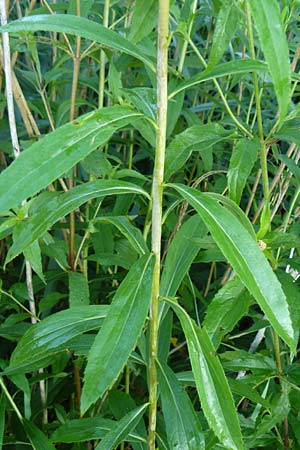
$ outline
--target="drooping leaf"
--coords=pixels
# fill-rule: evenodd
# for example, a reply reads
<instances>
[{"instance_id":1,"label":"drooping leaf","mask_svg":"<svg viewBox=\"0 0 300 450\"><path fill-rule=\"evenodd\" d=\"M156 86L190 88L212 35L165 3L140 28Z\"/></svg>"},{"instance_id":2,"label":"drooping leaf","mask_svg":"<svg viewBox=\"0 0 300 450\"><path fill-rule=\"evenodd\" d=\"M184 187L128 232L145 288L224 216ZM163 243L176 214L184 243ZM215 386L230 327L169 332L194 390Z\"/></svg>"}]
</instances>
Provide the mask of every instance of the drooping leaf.
<instances>
[{"instance_id":1,"label":"drooping leaf","mask_svg":"<svg viewBox=\"0 0 300 450\"><path fill-rule=\"evenodd\" d=\"M12 208L16 208L25 199L32 196L47 186L53 181L62 175L99 146L105 144L116 131L132 122L142 115L126 107L113 106L83 115L76 120L61 127L46 136L25 151L5 170L0 175L0 213L6 212Z\"/></svg>"},{"instance_id":2,"label":"drooping leaf","mask_svg":"<svg viewBox=\"0 0 300 450\"><path fill-rule=\"evenodd\" d=\"M124 392L117 389L112 389L109 394L109 406L116 420L121 420L123 416L124 416L137 407L137 406L133 398L128 394ZM140 441L141 442L132 443L133 450L147 450L147 432L144 421L140 420L136 427L132 432L132 434L140 435L144 442Z\"/></svg>"},{"instance_id":3,"label":"drooping leaf","mask_svg":"<svg viewBox=\"0 0 300 450\"><path fill-rule=\"evenodd\" d=\"M116 421L96 416L97 417L82 418L68 421L59 427L51 436L51 442L72 443L72 444L85 441L100 439L104 438L108 432L115 430L117 423ZM144 441L144 439L133 432L128 434L127 439L131 443Z\"/></svg>"},{"instance_id":4,"label":"drooping leaf","mask_svg":"<svg viewBox=\"0 0 300 450\"><path fill-rule=\"evenodd\" d=\"M171 300L167 300L178 317L181 323L187 342L192 368L201 405L206 418L210 426L220 441L227 449L236 450L243 448L242 437L237 414L231 392L222 367L207 333L205 329L200 329L181 306Z\"/></svg>"},{"instance_id":5,"label":"drooping leaf","mask_svg":"<svg viewBox=\"0 0 300 450\"><path fill-rule=\"evenodd\" d=\"M241 74L255 71L259 71L259 72L267 70L267 66L264 62L256 60L236 60L217 65L211 69L207 69L199 74L194 76L190 78L186 81L178 85L174 91L170 93L169 98L173 97L183 90L195 86L200 83L211 80L215 78L223 77L229 75Z\"/></svg>"},{"instance_id":6,"label":"drooping leaf","mask_svg":"<svg viewBox=\"0 0 300 450\"><path fill-rule=\"evenodd\" d=\"M76 272L68 272L69 288L69 306L72 307L85 306L89 305L90 301L89 296L89 289L88 282L86 278L82 273Z\"/></svg>"},{"instance_id":7,"label":"drooping leaf","mask_svg":"<svg viewBox=\"0 0 300 450\"><path fill-rule=\"evenodd\" d=\"M268 262L252 237L248 232L236 218L236 217L214 200L208 196L193 189L185 186L172 184L172 186L194 207L201 217L210 231L217 244L242 281L261 307L273 327L286 343L294 350L295 348L295 332L292 325L291 314L286 298L279 282L272 270Z\"/></svg>"},{"instance_id":8,"label":"drooping leaf","mask_svg":"<svg viewBox=\"0 0 300 450\"><path fill-rule=\"evenodd\" d=\"M32 268L37 274L42 281L46 284L45 279L43 273L42 263L41 252L40 247L38 241L33 241L24 251L24 255L26 260L28 260ZM18 228L14 229L18 231ZM14 232L14 238L16 234Z\"/></svg>"},{"instance_id":9,"label":"drooping leaf","mask_svg":"<svg viewBox=\"0 0 300 450\"><path fill-rule=\"evenodd\" d=\"M258 33L262 49L269 68L270 73L272 77L275 91L279 107L280 117L282 121L287 113L289 108L291 93L291 73L289 57L289 51L287 39L281 19L279 4L277 0L249 0L249 2L254 20Z\"/></svg>"},{"instance_id":10,"label":"drooping leaf","mask_svg":"<svg viewBox=\"0 0 300 450\"><path fill-rule=\"evenodd\" d=\"M143 39L144 37L148 36L156 25L157 19L158 8L158 4L157 0L150 0L146 2L143 0L136 0L136 1L133 13L132 21L128 38L130 40L134 43L136 43Z\"/></svg>"},{"instance_id":11,"label":"drooping leaf","mask_svg":"<svg viewBox=\"0 0 300 450\"><path fill-rule=\"evenodd\" d=\"M194 410L193 406L187 394L177 380L176 376L167 365L157 361L158 371L158 376L161 393L162 408L165 421L168 440L170 447L175 450L185 449L188 450L200 450L205 448L204 437L202 432L201 425Z\"/></svg>"},{"instance_id":12,"label":"drooping leaf","mask_svg":"<svg viewBox=\"0 0 300 450\"><path fill-rule=\"evenodd\" d=\"M101 330L98 334L90 351L87 366L85 372L85 382L83 388L81 400L81 410L84 412L103 395L106 390L110 387L124 366L140 334L146 319L150 305L152 278L154 263L153 256L145 255L136 262L117 290L110 308L110 312L105 321Z\"/></svg>"},{"instance_id":13,"label":"drooping leaf","mask_svg":"<svg viewBox=\"0 0 300 450\"><path fill-rule=\"evenodd\" d=\"M102 217L97 217L95 222L106 223L110 223L117 227L122 234L126 237L132 246L141 256L149 252L147 245L143 236L140 230L133 225L131 223L126 217L122 216L106 216Z\"/></svg>"},{"instance_id":14,"label":"drooping leaf","mask_svg":"<svg viewBox=\"0 0 300 450\"><path fill-rule=\"evenodd\" d=\"M200 152L206 152L208 148L233 134L232 132L224 129L223 127L217 124L206 124L204 125L197 125L189 128L176 136L166 149L165 172L165 180L169 180L170 176L181 168L190 156L193 150Z\"/></svg>"},{"instance_id":15,"label":"drooping leaf","mask_svg":"<svg viewBox=\"0 0 300 450\"><path fill-rule=\"evenodd\" d=\"M24 428L34 450L55 450L55 448L42 431L32 422L25 419L24 418L22 422L24 427Z\"/></svg>"},{"instance_id":16,"label":"drooping leaf","mask_svg":"<svg viewBox=\"0 0 300 450\"><path fill-rule=\"evenodd\" d=\"M18 238L14 242L7 255L6 264L22 252L33 242L38 239L56 222L84 203L91 199L104 197L108 195L135 194L142 194L147 195L143 189L133 184L121 181L109 180L96 180L77 186L65 193L53 193L53 195L43 207L37 213L18 224Z\"/></svg>"},{"instance_id":17,"label":"drooping leaf","mask_svg":"<svg viewBox=\"0 0 300 450\"><path fill-rule=\"evenodd\" d=\"M114 31L93 21L84 18L69 14L55 14L51 15L40 15L28 16L12 22L5 26L1 27L1 31L20 33L28 31L40 31L61 32L82 37L98 43L104 46L120 52L128 54L142 61L154 71L155 71L152 61L148 58L132 43Z\"/></svg>"},{"instance_id":18,"label":"drooping leaf","mask_svg":"<svg viewBox=\"0 0 300 450\"><path fill-rule=\"evenodd\" d=\"M237 27L239 23L239 11L235 3L230 0L226 0L219 11L214 30L213 41L208 63L208 66L210 69L220 62L224 52L228 47L231 40L235 33Z\"/></svg>"},{"instance_id":19,"label":"drooping leaf","mask_svg":"<svg viewBox=\"0 0 300 450\"><path fill-rule=\"evenodd\" d=\"M241 139L237 144L231 157L230 162L228 174L228 182L229 194L230 198L238 204L240 203L241 197L248 178L255 163L257 159L259 149L261 144L258 139L248 140L250 139Z\"/></svg>"},{"instance_id":20,"label":"drooping leaf","mask_svg":"<svg viewBox=\"0 0 300 450\"><path fill-rule=\"evenodd\" d=\"M145 404L137 408L136 408L127 414L120 420L119 420L114 429L107 433L105 437L102 440L97 446L94 450L113 450L121 442L125 440L127 436L137 425L141 419L145 411L149 404Z\"/></svg>"},{"instance_id":21,"label":"drooping leaf","mask_svg":"<svg viewBox=\"0 0 300 450\"><path fill-rule=\"evenodd\" d=\"M196 215L194 215L185 222L176 234L169 248L166 258L163 270L160 287L162 296L175 296L180 285L184 277L188 271L201 246L197 240L202 238L206 234L207 229L202 220Z\"/></svg>"},{"instance_id":22,"label":"drooping leaf","mask_svg":"<svg viewBox=\"0 0 300 450\"><path fill-rule=\"evenodd\" d=\"M230 332L242 317L247 314L248 309L252 301L252 297L238 278L227 282L226 285L221 288L212 300L207 309L205 318L202 325L205 327L214 346L216 349L219 345L223 336Z\"/></svg>"},{"instance_id":23,"label":"drooping leaf","mask_svg":"<svg viewBox=\"0 0 300 450\"><path fill-rule=\"evenodd\" d=\"M72 308L53 314L35 325L31 326L20 340L11 357L10 364L7 373L28 372L45 366L49 364L49 357L67 348L67 343L73 338L85 332L96 329L100 327L109 310L109 306L99 305L91 305Z\"/></svg>"}]
</instances>

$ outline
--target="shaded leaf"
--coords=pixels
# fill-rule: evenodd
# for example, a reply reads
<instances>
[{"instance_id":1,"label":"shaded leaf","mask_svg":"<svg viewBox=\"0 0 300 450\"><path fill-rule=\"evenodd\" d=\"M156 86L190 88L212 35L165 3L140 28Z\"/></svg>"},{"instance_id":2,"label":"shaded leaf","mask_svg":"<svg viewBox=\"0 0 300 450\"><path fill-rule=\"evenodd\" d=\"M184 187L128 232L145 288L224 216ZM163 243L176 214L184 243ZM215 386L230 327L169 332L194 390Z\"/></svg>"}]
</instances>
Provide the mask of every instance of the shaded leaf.
<instances>
[{"instance_id":1,"label":"shaded leaf","mask_svg":"<svg viewBox=\"0 0 300 450\"><path fill-rule=\"evenodd\" d=\"M137 425L141 419L145 411L149 404L145 404L135 409L124 416L116 425L111 431L107 433L100 443L94 450L111 450L115 448L119 443L125 440L130 431L134 429Z\"/></svg>"},{"instance_id":2,"label":"shaded leaf","mask_svg":"<svg viewBox=\"0 0 300 450\"><path fill-rule=\"evenodd\" d=\"M89 289L88 282L86 278L82 273L76 272L68 272L69 288L69 306L72 307L84 306L89 305L90 301L89 300Z\"/></svg>"},{"instance_id":3,"label":"shaded leaf","mask_svg":"<svg viewBox=\"0 0 300 450\"><path fill-rule=\"evenodd\" d=\"M38 239L56 222L63 217L89 200L95 198L102 198L108 195L117 195L133 193L134 194L142 194L147 195L144 190L133 184L121 181L107 180L97 180L77 186L65 193L53 193L53 196L48 200L47 204L36 213L18 224L18 238L10 248L6 260L6 264L22 252L33 242Z\"/></svg>"},{"instance_id":4,"label":"shaded leaf","mask_svg":"<svg viewBox=\"0 0 300 450\"><path fill-rule=\"evenodd\" d=\"M12 354L9 367L6 371L9 373L20 372L26 372L35 370L49 364L49 356L59 352L67 348L67 343L73 338L87 331L97 329L101 326L103 320L106 316L110 306L98 305L89 305L88 307L84 306L68 309L51 315L35 325L32 325L20 340L17 346Z\"/></svg>"},{"instance_id":5,"label":"shaded leaf","mask_svg":"<svg viewBox=\"0 0 300 450\"><path fill-rule=\"evenodd\" d=\"M237 144L231 157L230 162L228 173L228 181L229 195L232 200L238 204L240 203L241 197L248 178L255 163L257 159L259 150L261 145L258 139L241 139Z\"/></svg>"},{"instance_id":6,"label":"shaded leaf","mask_svg":"<svg viewBox=\"0 0 300 450\"><path fill-rule=\"evenodd\" d=\"M55 450L55 448L52 444L47 438L44 433L31 422L26 420L24 418L22 422L25 429L27 435L30 440L33 449L36 450Z\"/></svg>"},{"instance_id":7,"label":"shaded leaf","mask_svg":"<svg viewBox=\"0 0 300 450\"><path fill-rule=\"evenodd\" d=\"M203 125L196 125L189 128L176 136L166 149L165 172L165 180L169 179L171 175L180 169L191 155L192 151L205 152L212 146L218 142L233 134L231 131L226 130L221 126L217 124L207 124Z\"/></svg>"},{"instance_id":8,"label":"shaded leaf","mask_svg":"<svg viewBox=\"0 0 300 450\"><path fill-rule=\"evenodd\" d=\"M150 255L145 255L136 262L127 275L119 287L110 306L110 312L105 321L101 330L98 334L90 351L87 366L85 372L85 380L81 400L81 409L83 413L104 394L104 393L113 383L123 368L141 332L147 316L151 298L151 294L152 276L154 264L154 258Z\"/></svg>"},{"instance_id":9,"label":"shaded leaf","mask_svg":"<svg viewBox=\"0 0 300 450\"><path fill-rule=\"evenodd\" d=\"M201 426L188 395L180 385L177 380L176 376L168 366L157 361L158 371L158 376L161 393L162 408L165 421L169 445L174 450L186 449L187 450L199 450L205 447L204 438Z\"/></svg>"},{"instance_id":10,"label":"shaded leaf","mask_svg":"<svg viewBox=\"0 0 300 450\"><path fill-rule=\"evenodd\" d=\"M240 450L243 446L241 433L237 414L232 396L223 370L214 348L205 329L199 329L183 308L173 301L167 300L178 317L181 323L187 342L193 372L202 408L209 425L221 442L226 448L234 450Z\"/></svg>"},{"instance_id":11,"label":"shaded leaf","mask_svg":"<svg viewBox=\"0 0 300 450\"><path fill-rule=\"evenodd\" d=\"M148 35L153 29L156 26L158 10L158 4L157 0L150 0L146 2L143 0L136 0L134 9L133 13L132 22L130 28L130 32L128 38L130 40L134 43L138 42Z\"/></svg>"}]
</instances>

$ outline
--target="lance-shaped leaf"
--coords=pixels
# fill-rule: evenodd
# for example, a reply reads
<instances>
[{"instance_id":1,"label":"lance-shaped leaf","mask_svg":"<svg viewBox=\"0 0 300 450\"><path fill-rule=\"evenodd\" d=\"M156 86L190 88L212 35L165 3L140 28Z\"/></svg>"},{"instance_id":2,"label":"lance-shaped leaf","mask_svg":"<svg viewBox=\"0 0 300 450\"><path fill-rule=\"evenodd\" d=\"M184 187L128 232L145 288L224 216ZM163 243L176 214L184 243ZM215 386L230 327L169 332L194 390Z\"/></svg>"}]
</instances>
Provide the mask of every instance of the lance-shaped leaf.
<instances>
[{"instance_id":1,"label":"lance-shaped leaf","mask_svg":"<svg viewBox=\"0 0 300 450\"><path fill-rule=\"evenodd\" d=\"M291 75L288 44L281 18L278 0L249 0L250 5L255 24L257 29L262 49L266 60L274 83L274 87L279 106L280 118L283 120L287 113L289 108L291 93Z\"/></svg>"},{"instance_id":2,"label":"lance-shaped leaf","mask_svg":"<svg viewBox=\"0 0 300 450\"><path fill-rule=\"evenodd\" d=\"M61 425L51 436L51 442L69 443L73 444L79 442L99 439L103 439L110 431L115 430L118 423L116 421L96 416L97 417L92 417L70 420ZM145 439L134 432L127 434L127 440L132 443L144 443Z\"/></svg>"},{"instance_id":3,"label":"lance-shaped leaf","mask_svg":"<svg viewBox=\"0 0 300 450\"><path fill-rule=\"evenodd\" d=\"M25 151L5 170L0 174L0 212L2 213L16 207L25 199L32 196L61 176L90 153L98 147L106 143L117 130L133 122L142 115L129 108L114 106L92 112L82 116L76 120L61 127L46 136Z\"/></svg>"},{"instance_id":4,"label":"lance-shaped leaf","mask_svg":"<svg viewBox=\"0 0 300 450\"><path fill-rule=\"evenodd\" d=\"M33 423L25 419L23 419L22 423L25 429L27 435L31 443L33 449L36 450L55 450L55 448L52 443L48 440L45 434Z\"/></svg>"},{"instance_id":5,"label":"lance-shaped leaf","mask_svg":"<svg viewBox=\"0 0 300 450\"><path fill-rule=\"evenodd\" d=\"M190 156L193 150L200 152L205 152L210 147L233 134L231 131L226 130L221 126L217 124L206 124L204 125L196 125L189 128L176 136L167 148L166 152L165 171L165 180L169 180L170 176L181 168Z\"/></svg>"},{"instance_id":6,"label":"lance-shaped leaf","mask_svg":"<svg viewBox=\"0 0 300 450\"><path fill-rule=\"evenodd\" d=\"M50 357L68 347L68 342L85 332L100 328L101 325L109 310L109 305L89 305L72 308L53 314L40 322L30 327L29 329L20 340L17 346L12 354L9 367L5 372L9 373L26 372L38 369L51 363Z\"/></svg>"},{"instance_id":7,"label":"lance-shaped leaf","mask_svg":"<svg viewBox=\"0 0 300 450\"><path fill-rule=\"evenodd\" d=\"M239 11L235 3L230 0L226 0L221 7L217 18L213 37L213 41L210 55L208 63L208 67L211 68L220 62L224 52L227 49L239 23Z\"/></svg>"},{"instance_id":8,"label":"lance-shaped leaf","mask_svg":"<svg viewBox=\"0 0 300 450\"><path fill-rule=\"evenodd\" d=\"M16 232L14 236L14 241L7 255L6 264L22 252L33 242L41 237L56 222L89 200L95 198L101 198L112 195L131 194L143 194L147 196L146 192L138 186L127 182L111 180L97 180L77 186L65 193L55 193L47 197L48 201L37 213L17 224Z\"/></svg>"},{"instance_id":9,"label":"lance-shaped leaf","mask_svg":"<svg viewBox=\"0 0 300 450\"><path fill-rule=\"evenodd\" d=\"M181 306L171 300L167 300L180 320L187 342L192 368L202 408L206 418L210 426L223 445L228 449L235 450L239 450L243 448L242 437L240 429L238 417L231 392L221 364L216 354L213 346L205 329L200 329Z\"/></svg>"},{"instance_id":10,"label":"lance-shaped leaf","mask_svg":"<svg viewBox=\"0 0 300 450\"><path fill-rule=\"evenodd\" d=\"M183 90L195 86L200 83L208 81L213 79L231 75L247 73L255 71L267 71L267 66L264 62L256 60L248 60L236 60L221 64L216 66L211 69L208 68L204 71L199 74L194 76L190 78L186 81L178 85L174 91L169 95L169 99L173 97Z\"/></svg>"},{"instance_id":11,"label":"lance-shaped leaf","mask_svg":"<svg viewBox=\"0 0 300 450\"><path fill-rule=\"evenodd\" d=\"M150 67L154 72L155 70L152 62L139 48L116 32L93 21L73 15L67 14L53 14L51 15L38 15L28 16L10 23L8 25L1 27L1 31L20 33L28 31L40 31L61 32L82 37L90 40L117 51L128 54L140 60Z\"/></svg>"},{"instance_id":12,"label":"lance-shaped leaf","mask_svg":"<svg viewBox=\"0 0 300 450\"><path fill-rule=\"evenodd\" d=\"M243 139L238 142L232 155L230 160L230 164L228 174L228 182L229 194L230 198L238 204L240 203L241 197L248 178L255 163L257 159L259 148L260 150L260 141L257 139L248 140L250 139Z\"/></svg>"},{"instance_id":13,"label":"lance-shaped leaf","mask_svg":"<svg viewBox=\"0 0 300 450\"><path fill-rule=\"evenodd\" d=\"M180 194L180 195L192 205L202 218L220 249L247 288L254 297L266 315L271 324L284 341L295 351L295 333L292 323L290 310L284 293L278 280L264 255L253 238L236 217L228 210L223 207L215 200L208 195L201 193L194 189L181 185L176 185L172 185Z\"/></svg>"},{"instance_id":14,"label":"lance-shaped leaf","mask_svg":"<svg viewBox=\"0 0 300 450\"><path fill-rule=\"evenodd\" d=\"M104 394L104 393L113 383L123 368L141 332L147 316L150 304L151 294L152 277L154 264L154 259L152 255L145 255L136 262L127 275L119 287L110 306L110 312L104 322L102 329L98 334L90 351L87 366L85 372L85 380L81 400L81 409L83 413Z\"/></svg>"},{"instance_id":15,"label":"lance-shaped leaf","mask_svg":"<svg viewBox=\"0 0 300 450\"><path fill-rule=\"evenodd\" d=\"M115 427L109 432L107 434L100 443L94 450L112 450L116 448L119 443L125 440L127 436L137 425L141 419L148 405L149 404L145 404L131 411L118 421Z\"/></svg>"},{"instance_id":16,"label":"lance-shaped leaf","mask_svg":"<svg viewBox=\"0 0 300 450\"><path fill-rule=\"evenodd\" d=\"M188 395L179 383L176 376L168 366L158 361L158 376L161 393L162 408L165 421L169 445L171 449L200 450L205 448L204 437L201 426Z\"/></svg>"}]
</instances>

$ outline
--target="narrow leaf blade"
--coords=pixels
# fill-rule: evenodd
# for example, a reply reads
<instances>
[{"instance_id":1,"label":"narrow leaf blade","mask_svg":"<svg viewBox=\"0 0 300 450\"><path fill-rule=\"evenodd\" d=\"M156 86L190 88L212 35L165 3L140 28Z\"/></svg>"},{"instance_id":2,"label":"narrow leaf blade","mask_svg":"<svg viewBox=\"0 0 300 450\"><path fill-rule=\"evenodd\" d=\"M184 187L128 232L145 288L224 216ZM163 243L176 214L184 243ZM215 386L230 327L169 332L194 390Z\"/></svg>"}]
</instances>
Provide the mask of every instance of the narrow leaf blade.
<instances>
[{"instance_id":1,"label":"narrow leaf blade","mask_svg":"<svg viewBox=\"0 0 300 450\"><path fill-rule=\"evenodd\" d=\"M258 33L264 55L266 60L274 83L274 87L279 106L280 117L282 121L287 113L289 108L291 93L291 74L289 56L289 50L287 40L281 19L279 5L277 0L249 0L250 6Z\"/></svg>"},{"instance_id":2,"label":"narrow leaf blade","mask_svg":"<svg viewBox=\"0 0 300 450\"><path fill-rule=\"evenodd\" d=\"M145 255L136 262L127 275L119 287L110 307L110 312L105 321L101 330L98 334L90 351L87 366L85 372L85 381L82 394L81 403L81 409L83 413L110 387L124 366L140 334L146 319L150 304L152 279L154 260L152 255Z\"/></svg>"},{"instance_id":3,"label":"narrow leaf blade","mask_svg":"<svg viewBox=\"0 0 300 450\"><path fill-rule=\"evenodd\" d=\"M198 393L205 416L210 426L223 445L227 448L233 450L240 450L243 446L241 433L237 414L231 392L222 367L214 348L205 329L199 329L195 323L189 316L184 309L175 302L167 300L178 317L180 321L187 341L192 368Z\"/></svg>"},{"instance_id":4,"label":"narrow leaf blade","mask_svg":"<svg viewBox=\"0 0 300 450\"><path fill-rule=\"evenodd\" d=\"M290 310L283 291L279 282L265 257L252 237L236 217L207 195L199 192L197 190L180 185L172 185L182 196L186 200L192 205L202 218L220 249L247 288L254 297L266 315L271 324L284 341L295 351L295 333L292 323Z\"/></svg>"}]
</instances>

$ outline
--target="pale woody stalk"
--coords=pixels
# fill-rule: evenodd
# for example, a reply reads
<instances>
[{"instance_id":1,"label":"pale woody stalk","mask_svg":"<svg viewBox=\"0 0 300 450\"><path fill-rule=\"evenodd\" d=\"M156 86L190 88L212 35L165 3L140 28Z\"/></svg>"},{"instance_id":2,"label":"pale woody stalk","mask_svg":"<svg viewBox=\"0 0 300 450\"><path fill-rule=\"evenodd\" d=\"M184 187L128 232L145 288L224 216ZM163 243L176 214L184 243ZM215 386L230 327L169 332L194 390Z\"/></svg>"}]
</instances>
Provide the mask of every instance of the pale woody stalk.
<instances>
[{"instance_id":1,"label":"pale woody stalk","mask_svg":"<svg viewBox=\"0 0 300 450\"><path fill-rule=\"evenodd\" d=\"M167 119L167 109L168 99L167 90L168 82L167 78L168 74L168 47L169 15L169 0L159 0L158 36L157 75L157 127L156 150L152 190L152 251L155 257L155 263L152 288L152 298L150 324L150 347L149 370L149 400L150 404L149 419L149 450L155 450L156 415L157 403L157 379L156 362L158 347L158 307L160 283L161 255L162 217L163 183L165 156Z\"/></svg>"},{"instance_id":2,"label":"pale woody stalk","mask_svg":"<svg viewBox=\"0 0 300 450\"><path fill-rule=\"evenodd\" d=\"M20 148L17 134L17 130L14 111L13 91L12 84L12 74L10 50L9 37L7 32L2 32L3 50L3 57L6 86L6 92L8 116L11 137L13 148L14 157L18 158L20 154ZM33 288L32 269L29 261L25 260L26 272L26 282L29 299L29 307L31 314L31 321L33 325L37 322L36 315L36 311ZM39 383L42 403L44 408L43 420L46 424L48 420L46 404L46 394L45 381L41 380ZM1 25L3 26L7 24L6 4L5 0L0 0L0 5Z\"/></svg>"}]
</instances>

